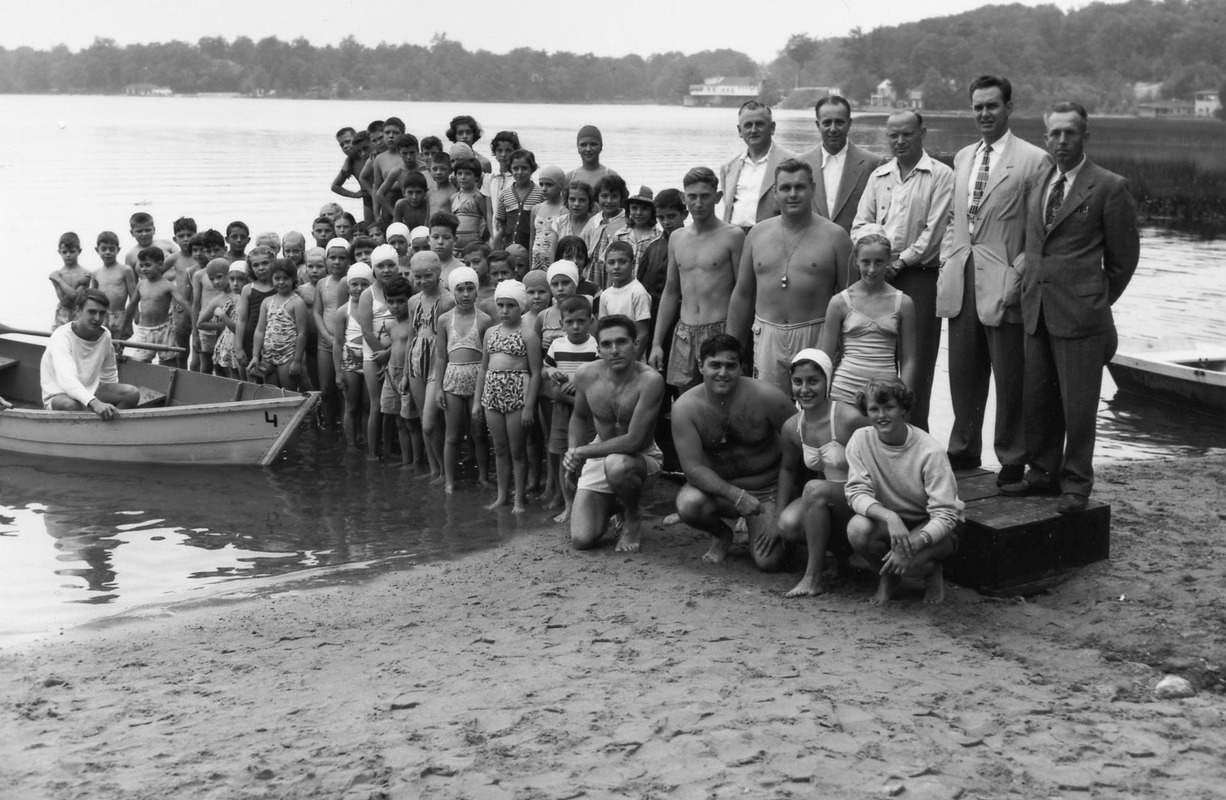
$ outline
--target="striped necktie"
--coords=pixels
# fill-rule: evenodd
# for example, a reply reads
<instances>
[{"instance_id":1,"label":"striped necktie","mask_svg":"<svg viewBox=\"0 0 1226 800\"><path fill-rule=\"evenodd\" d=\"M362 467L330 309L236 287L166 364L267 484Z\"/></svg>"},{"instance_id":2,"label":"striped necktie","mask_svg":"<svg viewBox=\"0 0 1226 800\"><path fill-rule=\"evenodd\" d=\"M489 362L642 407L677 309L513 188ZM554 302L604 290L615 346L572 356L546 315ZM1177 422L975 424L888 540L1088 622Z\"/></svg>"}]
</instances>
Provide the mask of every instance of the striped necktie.
<instances>
[{"instance_id":1,"label":"striped necktie","mask_svg":"<svg viewBox=\"0 0 1226 800\"><path fill-rule=\"evenodd\" d=\"M1062 173L1054 184L1049 198L1045 218L1045 224L1047 228L1051 228L1057 213L1064 200L1064 195L1066 178Z\"/></svg>"},{"instance_id":2,"label":"striped necktie","mask_svg":"<svg viewBox=\"0 0 1226 800\"><path fill-rule=\"evenodd\" d=\"M986 145L983 152L983 156L973 189L972 199L968 212L969 220L975 221L989 177L991 145Z\"/></svg>"}]
</instances>

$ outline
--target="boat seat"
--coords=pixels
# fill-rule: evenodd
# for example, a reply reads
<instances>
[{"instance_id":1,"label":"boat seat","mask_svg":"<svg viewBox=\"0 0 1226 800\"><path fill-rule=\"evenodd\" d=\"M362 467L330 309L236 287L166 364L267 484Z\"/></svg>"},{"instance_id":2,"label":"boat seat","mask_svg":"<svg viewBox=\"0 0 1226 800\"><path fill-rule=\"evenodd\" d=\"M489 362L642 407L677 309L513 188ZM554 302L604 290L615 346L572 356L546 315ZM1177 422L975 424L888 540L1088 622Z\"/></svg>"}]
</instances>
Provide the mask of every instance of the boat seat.
<instances>
[{"instance_id":1,"label":"boat seat","mask_svg":"<svg viewBox=\"0 0 1226 800\"><path fill-rule=\"evenodd\" d=\"M13 358L0 356L0 374L10 369L15 367L19 364L19 360Z\"/></svg>"},{"instance_id":2,"label":"boat seat","mask_svg":"<svg viewBox=\"0 0 1226 800\"><path fill-rule=\"evenodd\" d=\"M164 405L167 397L166 393L142 386L138 387L140 391L140 399L135 408L147 408L160 407Z\"/></svg>"}]
</instances>

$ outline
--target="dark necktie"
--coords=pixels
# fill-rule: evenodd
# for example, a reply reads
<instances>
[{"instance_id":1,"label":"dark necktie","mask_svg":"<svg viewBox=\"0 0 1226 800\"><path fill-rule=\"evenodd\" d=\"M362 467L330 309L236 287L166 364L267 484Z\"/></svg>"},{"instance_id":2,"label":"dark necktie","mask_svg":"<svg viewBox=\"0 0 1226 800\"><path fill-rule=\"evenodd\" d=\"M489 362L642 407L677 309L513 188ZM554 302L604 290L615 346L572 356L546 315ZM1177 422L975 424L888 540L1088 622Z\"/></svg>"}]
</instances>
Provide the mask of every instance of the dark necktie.
<instances>
[{"instance_id":1,"label":"dark necktie","mask_svg":"<svg viewBox=\"0 0 1226 800\"><path fill-rule=\"evenodd\" d=\"M976 218L989 177L991 145L986 145L983 152L983 157L975 180L971 202L968 212L968 216L973 222Z\"/></svg>"},{"instance_id":2,"label":"dark necktie","mask_svg":"<svg viewBox=\"0 0 1226 800\"><path fill-rule=\"evenodd\" d=\"M1054 184L1048 202L1047 210L1045 216L1045 221L1046 227L1051 228L1057 213L1064 199L1064 191L1066 179L1062 173Z\"/></svg>"}]
</instances>

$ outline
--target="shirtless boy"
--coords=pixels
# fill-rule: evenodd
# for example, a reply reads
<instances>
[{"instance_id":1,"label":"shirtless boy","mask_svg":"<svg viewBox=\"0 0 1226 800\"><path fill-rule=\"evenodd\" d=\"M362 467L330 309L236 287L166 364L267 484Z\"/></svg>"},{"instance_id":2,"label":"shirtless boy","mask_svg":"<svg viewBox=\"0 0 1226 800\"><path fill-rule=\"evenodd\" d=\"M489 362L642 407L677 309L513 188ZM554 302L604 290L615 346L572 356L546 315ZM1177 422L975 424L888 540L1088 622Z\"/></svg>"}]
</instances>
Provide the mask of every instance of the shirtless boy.
<instances>
[{"instance_id":1,"label":"shirtless boy","mask_svg":"<svg viewBox=\"0 0 1226 800\"><path fill-rule=\"evenodd\" d=\"M138 254L141 250L151 246L158 246L167 257L173 254L179 249L173 242L155 238L156 230L152 216L145 212L137 212L130 217L130 232L137 244L124 255L124 263L131 269L136 270Z\"/></svg>"},{"instance_id":2,"label":"shirtless boy","mask_svg":"<svg viewBox=\"0 0 1226 800\"><path fill-rule=\"evenodd\" d=\"M189 303L189 307L181 309L173 305L171 310L174 344L186 351L190 347L193 323L190 312L192 297L192 276L207 263L201 250L201 260L197 261L193 256L190 242L197 233L197 225L193 218L181 217L175 221L173 226L175 242L179 250L165 259L164 278L173 283ZM174 366L183 366L186 362L185 354L179 354L166 362L173 361Z\"/></svg>"},{"instance_id":3,"label":"shirtless boy","mask_svg":"<svg viewBox=\"0 0 1226 800\"><path fill-rule=\"evenodd\" d=\"M214 286L203 268L193 272L190 279L191 291L189 298L191 305L191 319L196 323L196 332L193 344L203 351L203 346L200 340L202 335L198 324L203 309L214 301L222 293ZM226 249L226 238L216 229L209 229L198 236L203 261L206 267L211 261L221 258L230 263L224 256ZM213 329L206 338L215 339L219 332Z\"/></svg>"},{"instance_id":4,"label":"shirtless boy","mask_svg":"<svg viewBox=\"0 0 1226 800\"><path fill-rule=\"evenodd\" d=\"M722 333L706 340L699 351L703 383L687 391L672 406L672 430L674 442L687 482L676 496L676 509L682 521L714 537L704 561L722 563L731 548L734 532L723 520L741 518L747 522L750 553L760 569L769 573L784 568L788 552L778 536L765 534L776 519L775 504L781 450L779 429L796 410L789 396L772 385L742 376L743 344L730 334Z\"/></svg>"},{"instance_id":5,"label":"shirtless boy","mask_svg":"<svg viewBox=\"0 0 1226 800\"><path fill-rule=\"evenodd\" d=\"M388 416L393 417L401 453L401 467L410 468L414 462L414 450L408 419L402 413L405 371L405 358L414 327L408 316L408 305L412 289L408 280L398 275L386 283L383 290L387 306L394 321L390 330L391 343L387 371L383 383L379 407L387 423Z\"/></svg>"},{"instance_id":6,"label":"shirtless boy","mask_svg":"<svg viewBox=\"0 0 1226 800\"><path fill-rule=\"evenodd\" d=\"M377 185L375 196L375 206L379 213L379 217L387 224L395 221L394 212L395 207L404 195L405 180L412 174L421 174L418 162L419 142L414 135L405 133L399 136L396 143L399 163L384 173L382 182Z\"/></svg>"},{"instance_id":7,"label":"shirtless boy","mask_svg":"<svg viewBox=\"0 0 1226 800\"><path fill-rule=\"evenodd\" d=\"M104 231L98 235L95 251L101 259L102 267L93 274L89 287L101 290L110 300L106 315L106 325L113 338L118 339L122 338L123 332L124 311L135 292L136 282L134 272L127 266L118 262L119 240L117 235L110 231Z\"/></svg>"},{"instance_id":8,"label":"shirtless boy","mask_svg":"<svg viewBox=\"0 0 1226 800\"><path fill-rule=\"evenodd\" d=\"M664 356L664 340L675 320L677 324L672 337L666 382L683 393L702 382L698 353L704 342L725 330L728 311L746 236L740 228L723 221L714 211L722 196L715 173L707 167L697 167L687 172L683 179L685 205L693 221L689 227L678 229L669 236L666 284L660 302L649 363L658 370L662 368Z\"/></svg>"},{"instance_id":9,"label":"shirtless boy","mask_svg":"<svg viewBox=\"0 0 1226 800\"><path fill-rule=\"evenodd\" d=\"M81 250L80 240L76 233L66 232L59 238L58 251L62 261L62 267L51 272L49 277L57 296L57 304L52 329L71 323L75 319L81 293L91 285L91 273L83 268L78 261Z\"/></svg>"},{"instance_id":10,"label":"shirtless boy","mask_svg":"<svg viewBox=\"0 0 1226 800\"><path fill-rule=\"evenodd\" d=\"M411 230L416 227L423 225L428 221L428 207L427 196L429 189L426 175L418 171L405 175L400 183L405 197L396 202L393 208L393 220L403 224Z\"/></svg>"},{"instance_id":11,"label":"shirtless boy","mask_svg":"<svg viewBox=\"0 0 1226 800\"><path fill-rule=\"evenodd\" d=\"M754 376L790 393L790 359L802 349L819 347L825 312L831 298L844 288L851 249L850 237L840 226L812 212L812 201L815 185L810 164L791 157L776 166L774 191L782 214L759 222L747 235L735 287L728 310L728 332L745 343L753 333Z\"/></svg>"},{"instance_id":12,"label":"shirtless boy","mask_svg":"<svg viewBox=\"0 0 1226 800\"><path fill-rule=\"evenodd\" d=\"M171 347L174 343L171 319L171 303L176 303L186 310L191 305L178 289L164 277L165 257L161 249L151 245L138 253L138 270L141 276L125 314L123 330L133 329L132 341ZM149 362L161 352L159 362L174 360L174 353L133 347L127 347L124 352L131 360Z\"/></svg>"},{"instance_id":13,"label":"shirtless boy","mask_svg":"<svg viewBox=\"0 0 1226 800\"><path fill-rule=\"evenodd\" d=\"M227 252L222 256L232 263L239 260L244 260L246 248L250 241L250 231L248 226L241 221L234 221L227 226L226 233Z\"/></svg>"},{"instance_id":14,"label":"shirtless boy","mask_svg":"<svg viewBox=\"0 0 1226 800\"><path fill-rule=\"evenodd\" d=\"M336 238L334 223L330 217L320 216L313 221L311 229L311 234L316 246L327 248L332 239Z\"/></svg>"},{"instance_id":15,"label":"shirtless boy","mask_svg":"<svg viewBox=\"0 0 1226 800\"><path fill-rule=\"evenodd\" d=\"M402 160L400 154L400 138L405 132L404 122L395 117L391 117L383 122L383 140L385 147L369 160L360 174L359 179L362 184L370 188L373 209L376 213L376 219L382 216L384 210L377 205L378 192L387 176L402 166ZM390 223L390 207L388 213Z\"/></svg>"},{"instance_id":16,"label":"shirtless boy","mask_svg":"<svg viewBox=\"0 0 1226 800\"><path fill-rule=\"evenodd\" d=\"M463 265L462 261L455 257L456 232L459 226L459 220L452 214L446 211L434 213L431 217L429 223L429 234L430 248L438 258L440 273L439 277L443 286L447 286L449 277L452 270Z\"/></svg>"},{"instance_id":17,"label":"shirtless boy","mask_svg":"<svg viewBox=\"0 0 1226 800\"><path fill-rule=\"evenodd\" d=\"M568 435L569 448L562 458L562 468L576 489L570 524L572 546L579 550L593 548L604 535L615 507L620 504L624 518L621 534L615 548L616 552L638 552L641 548L641 492L662 468L663 456L653 437L664 388L661 375L635 359L637 330L634 321L620 314L600 319L595 333L601 360L583 365L574 373L574 405ZM594 424L597 436L588 444L589 428Z\"/></svg>"},{"instance_id":18,"label":"shirtless boy","mask_svg":"<svg viewBox=\"0 0 1226 800\"><path fill-rule=\"evenodd\" d=\"M347 189L344 185L349 178L358 176L364 167L372 149L370 137L367 132L363 131L355 134L346 153L346 159L332 183L331 188L332 192L341 196L368 201L361 189L360 180L358 190Z\"/></svg>"}]
</instances>

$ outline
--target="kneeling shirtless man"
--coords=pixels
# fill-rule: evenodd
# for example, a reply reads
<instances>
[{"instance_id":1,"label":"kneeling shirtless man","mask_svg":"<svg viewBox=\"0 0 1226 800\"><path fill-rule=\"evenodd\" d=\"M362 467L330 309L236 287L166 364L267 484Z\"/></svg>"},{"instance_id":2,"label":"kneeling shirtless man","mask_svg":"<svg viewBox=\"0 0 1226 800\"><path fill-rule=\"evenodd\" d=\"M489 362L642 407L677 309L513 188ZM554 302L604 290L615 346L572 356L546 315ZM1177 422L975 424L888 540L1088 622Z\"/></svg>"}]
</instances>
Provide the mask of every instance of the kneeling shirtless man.
<instances>
[{"instance_id":1,"label":"kneeling shirtless man","mask_svg":"<svg viewBox=\"0 0 1226 800\"><path fill-rule=\"evenodd\" d=\"M588 549L596 545L606 531L615 502L623 507L624 521L616 552L638 552L641 547L641 492L661 469L664 458L653 437L664 389L663 376L637 360L637 323L623 315L610 315L597 322L596 337L600 360L582 365L574 374L575 396L568 436L568 449L561 464L576 491L570 521L572 545L577 549ZM593 422L597 436L588 443Z\"/></svg>"},{"instance_id":2,"label":"kneeling shirtless man","mask_svg":"<svg viewBox=\"0 0 1226 800\"><path fill-rule=\"evenodd\" d=\"M777 517L774 509L781 452L779 432L783 423L796 412L791 400L772 384L742 376L743 346L737 338L725 332L704 341L699 353L703 382L681 396L672 408L672 431L677 452L687 483L676 496L678 516L686 523L710 534L714 539L703 560L715 563L724 561L733 541L733 531L723 519L746 519L753 559L763 572L783 569L788 553L778 536L764 536Z\"/></svg>"}]
</instances>

